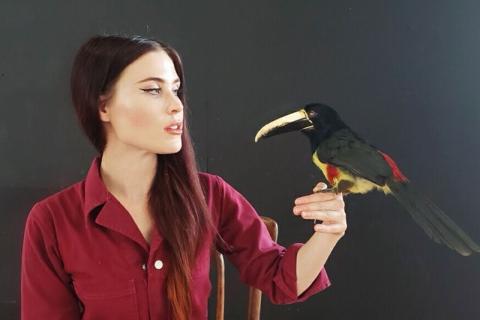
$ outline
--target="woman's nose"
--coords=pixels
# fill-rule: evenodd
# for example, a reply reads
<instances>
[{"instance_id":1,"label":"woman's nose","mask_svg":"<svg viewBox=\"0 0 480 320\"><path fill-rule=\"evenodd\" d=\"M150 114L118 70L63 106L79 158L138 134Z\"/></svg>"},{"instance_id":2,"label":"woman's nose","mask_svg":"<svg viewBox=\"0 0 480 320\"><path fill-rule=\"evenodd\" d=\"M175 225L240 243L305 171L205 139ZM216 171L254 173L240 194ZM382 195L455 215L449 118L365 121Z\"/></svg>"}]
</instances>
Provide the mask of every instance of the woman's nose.
<instances>
[{"instance_id":1,"label":"woman's nose","mask_svg":"<svg viewBox=\"0 0 480 320\"><path fill-rule=\"evenodd\" d=\"M172 99L170 102L170 104L168 110L169 113L177 113L182 111L183 110L183 106L181 100L177 98L178 99Z\"/></svg>"}]
</instances>

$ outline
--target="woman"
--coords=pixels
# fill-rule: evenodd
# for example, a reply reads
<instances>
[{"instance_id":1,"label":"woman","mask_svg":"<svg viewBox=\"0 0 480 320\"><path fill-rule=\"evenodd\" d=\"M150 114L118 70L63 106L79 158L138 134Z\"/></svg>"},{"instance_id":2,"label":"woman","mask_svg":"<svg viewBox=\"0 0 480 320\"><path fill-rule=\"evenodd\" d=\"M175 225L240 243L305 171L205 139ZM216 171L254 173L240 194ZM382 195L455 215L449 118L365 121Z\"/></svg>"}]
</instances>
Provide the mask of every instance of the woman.
<instances>
[{"instance_id":1,"label":"woman","mask_svg":"<svg viewBox=\"0 0 480 320\"><path fill-rule=\"evenodd\" d=\"M294 214L304 210L303 219L322 219L325 223L315 225L314 234L306 244L296 243L286 248L272 241L265 226L250 203L220 176L197 171L194 152L188 129L184 74L180 56L168 44L138 36L95 36L82 45L75 58L71 75L72 100L80 123L86 135L100 154L93 159L86 178L35 203L30 211L26 222L22 253L21 288L21 319L207 319L208 299L211 288L209 277L210 255L212 245L226 255L239 271L242 281L263 291L273 303L284 304L302 301L330 285L324 265L334 246L345 233L346 225L343 196L330 193L316 193L297 199ZM327 186L322 183L315 188L322 189Z\"/></svg>"}]
</instances>

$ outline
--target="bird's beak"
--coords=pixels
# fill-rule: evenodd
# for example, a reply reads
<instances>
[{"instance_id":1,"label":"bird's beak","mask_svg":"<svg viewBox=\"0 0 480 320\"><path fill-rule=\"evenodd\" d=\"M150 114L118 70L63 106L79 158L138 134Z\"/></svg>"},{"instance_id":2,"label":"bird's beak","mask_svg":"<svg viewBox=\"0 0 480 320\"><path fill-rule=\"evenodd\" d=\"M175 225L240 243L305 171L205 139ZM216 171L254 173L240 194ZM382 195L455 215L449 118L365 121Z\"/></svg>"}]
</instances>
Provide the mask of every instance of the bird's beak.
<instances>
[{"instance_id":1,"label":"bird's beak","mask_svg":"<svg viewBox=\"0 0 480 320\"><path fill-rule=\"evenodd\" d=\"M270 122L262 127L257 133L255 137L255 142L261 139L280 134L288 132L301 130L306 129L313 129L313 122L309 118L305 110L303 109L298 110L298 111L288 114Z\"/></svg>"}]
</instances>

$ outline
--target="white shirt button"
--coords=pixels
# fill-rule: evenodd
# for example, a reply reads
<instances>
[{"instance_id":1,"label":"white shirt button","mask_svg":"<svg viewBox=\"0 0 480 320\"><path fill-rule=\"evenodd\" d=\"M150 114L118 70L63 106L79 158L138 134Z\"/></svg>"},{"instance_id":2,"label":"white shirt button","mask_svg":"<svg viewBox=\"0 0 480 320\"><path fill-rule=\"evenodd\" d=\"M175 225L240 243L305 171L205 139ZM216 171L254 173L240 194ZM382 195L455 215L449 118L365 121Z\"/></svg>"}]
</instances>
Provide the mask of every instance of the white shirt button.
<instances>
[{"instance_id":1,"label":"white shirt button","mask_svg":"<svg viewBox=\"0 0 480 320\"><path fill-rule=\"evenodd\" d=\"M146 270L146 264L142 264L142 269L145 270Z\"/></svg>"},{"instance_id":2,"label":"white shirt button","mask_svg":"<svg viewBox=\"0 0 480 320\"><path fill-rule=\"evenodd\" d=\"M157 269L161 269L163 266L163 262L160 260L156 260L154 264L154 267Z\"/></svg>"}]
</instances>

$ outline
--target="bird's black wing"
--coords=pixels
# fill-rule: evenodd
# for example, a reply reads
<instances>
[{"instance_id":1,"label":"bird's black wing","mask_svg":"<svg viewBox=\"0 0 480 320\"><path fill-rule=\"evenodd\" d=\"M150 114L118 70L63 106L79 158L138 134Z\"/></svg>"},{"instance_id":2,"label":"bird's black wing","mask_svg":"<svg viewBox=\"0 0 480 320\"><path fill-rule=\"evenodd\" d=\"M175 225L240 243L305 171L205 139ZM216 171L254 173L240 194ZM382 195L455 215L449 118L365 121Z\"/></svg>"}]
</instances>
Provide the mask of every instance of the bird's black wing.
<instances>
[{"instance_id":1,"label":"bird's black wing","mask_svg":"<svg viewBox=\"0 0 480 320\"><path fill-rule=\"evenodd\" d=\"M350 128L346 128L334 132L331 136L320 143L317 149L317 155L320 161L336 166L349 171L352 175L361 177L379 185L383 186L387 178L392 175L392 171L388 164L374 146L371 145L356 134Z\"/></svg>"}]
</instances>

